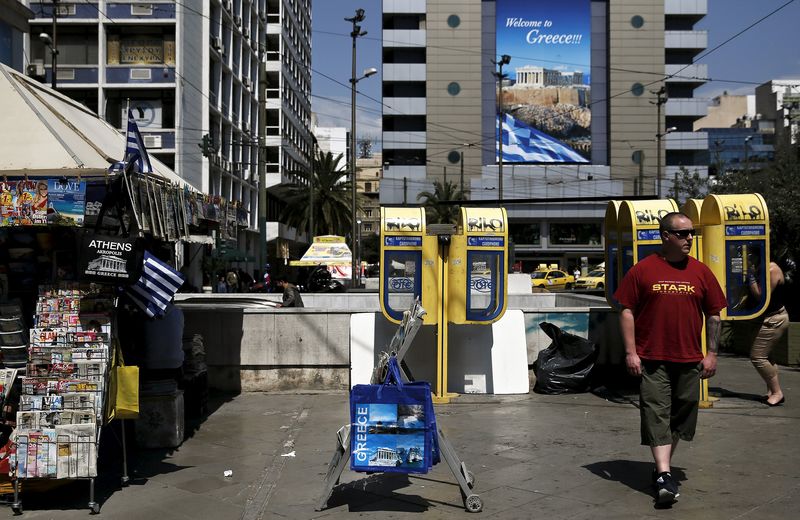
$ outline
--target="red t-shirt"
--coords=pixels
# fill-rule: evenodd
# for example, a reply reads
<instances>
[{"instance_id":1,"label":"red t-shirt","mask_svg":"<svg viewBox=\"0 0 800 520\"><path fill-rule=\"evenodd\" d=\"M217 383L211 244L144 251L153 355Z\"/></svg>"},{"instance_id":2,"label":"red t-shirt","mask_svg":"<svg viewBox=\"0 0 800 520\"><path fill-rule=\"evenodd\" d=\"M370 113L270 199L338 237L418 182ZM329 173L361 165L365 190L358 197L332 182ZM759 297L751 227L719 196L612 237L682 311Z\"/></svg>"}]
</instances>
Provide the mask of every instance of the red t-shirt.
<instances>
[{"instance_id":1,"label":"red t-shirt","mask_svg":"<svg viewBox=\"0 0 800 520\"><path fill-rule=\"evenodd\" d=\"M722 290L713 274L707 266L690 256L684 261L673 265L656 252L639 262L626 274L614 296L621 305L633 311L635 322L635 341L638 355L643 359L677 362L698 362L702 360L701 336L703 324L703 313L707 316L719 313L727 304Z\"/></svg>"}]
</instances>

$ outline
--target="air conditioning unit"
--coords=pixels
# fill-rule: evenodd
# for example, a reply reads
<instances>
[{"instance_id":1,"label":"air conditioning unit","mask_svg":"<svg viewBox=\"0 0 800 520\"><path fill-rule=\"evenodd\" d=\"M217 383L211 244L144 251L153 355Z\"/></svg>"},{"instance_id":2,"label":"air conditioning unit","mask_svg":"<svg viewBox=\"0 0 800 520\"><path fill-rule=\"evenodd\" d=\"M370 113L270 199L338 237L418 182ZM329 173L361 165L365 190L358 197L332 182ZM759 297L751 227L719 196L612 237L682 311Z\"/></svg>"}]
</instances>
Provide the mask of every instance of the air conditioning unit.
<instances>
[{"instance_id":1,"label":"air conditioning unit","mask_svg":"<svg viewBox=\"0 0 800 520\"><path fill-rule=\"evenodd\" d=\"M46 74L43 60L35 60L30 64L28 65L26 70L28 76L38 78L45 77Z\"/></svg>"},{"instance_id":2,"label":"air conditioning unit","mask_svg":"<svg viewBox=\"0 0 800 520\"><path fill-rule=\"evenodd\" d=\"M130 80L151 80L152 75L151 73L151 69L130 69L129 76Z\"/></svg>"},{"instance_id":3,"label":"air conditioning unit","mask_svg":"<svg viewBox=\"0 0 800 520\"><path fill-rule=\"evenodd\" d=\"M246 180L250 180L250 172L249 168L243 168L242 171L242 178Z\"/></svg>"},{"instance_id":4,"label":"air conditioning unit","mask_svg":"<svg viewBox=\"0 0 800 520\"><path fill-rule=\"evenodd\" d=\"M234 15L233 18L234 22L237 27L240 27L242 23L242 19L241 16L237 15Z\"/></svg>"},{"instance_id":5,"label":"air conditioning unit","mask_svg":"<svg viewBox=\"0 0 800 520\"><path fill-rule=\"evenodd\" d=\"M250 87L250 82L249 77L245 75L245 76L242 77L242 81L243 85L246 89L249 89Z\"/></svg>"},{"instance_id":6,"label":"air conditioning unit","mask_svg":"<svg viewBox=\"0 0 800 520\"><path fill-rule=\"evenodd\" d=\"M244 27L242 31L244 38L248 38L249 40L250 34L250 30L248 27Z\"/></svg>"},{"instance_id":7,"label":"air conditioning unit","mask_svg":"<svg viewBox=\"0 0 800 520\"><path fill-rule=\"evenodd\" d=\"M132 16L152 16L153 12L153 8L152 4L132 4L130 7L130 11Z\"/></svg>"},{"instance_id":8,"label":"air conditioning unit","mask_svg":"<svg viewBox=\"0 0 800 520\"><path fill-rule=\"evenodd\" d=\"M150 149L158 149L162 148L162 135L143 135L144 144L145 148Z\"/></svg>"},{"instance_id":9,"label":"air conditioning unit","mask_svg":"<svg viewBox=\"0 0 800 520\"><path fill-rule=\"evenodd\" d=\"M223 48L222 39L219 37L215 36L211 38L211 44L213 48L219 51Z\"/></svg>"}]
</instances>

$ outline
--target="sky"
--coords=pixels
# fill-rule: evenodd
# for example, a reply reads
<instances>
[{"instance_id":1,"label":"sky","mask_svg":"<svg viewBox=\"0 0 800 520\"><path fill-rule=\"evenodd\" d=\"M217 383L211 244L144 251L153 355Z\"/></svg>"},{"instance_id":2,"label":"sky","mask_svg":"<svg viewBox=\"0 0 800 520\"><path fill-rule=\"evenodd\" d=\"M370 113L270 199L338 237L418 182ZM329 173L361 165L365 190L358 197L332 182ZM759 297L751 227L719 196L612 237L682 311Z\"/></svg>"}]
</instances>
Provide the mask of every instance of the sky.
<instances>
[{"instance_id":1,"label":"sky","mask_svg":"<svg viewBox=\"0 0 800 520\"><path fill-rule=\"evenodd\" d=\"M759 84L768 80L792 77L800 79L800 55L795 34L800 16L800 0L795 0L789 5L717 50L712 49L763 16L786 3L789 0L708 0L708 14L695 28L709 30L707 56L698 61L709 65L708 75L713 80L695 91L695 97L711 98L725 91L734 94L752 94L756 85L736 82L754 82ZM357 8L365 9L366 17L361 26L369 33L357 41L357 70L360 75L365 68L376 67L379 73L358 83L359 94L357 101L357 134L380 140L381 58L381 0L313 0L312 25L312 110L318 115L321 126L342 126L350 128L350 87L348 81L351 74L351 23L343 21L345 17L351 17ZM331 76L340 85L324 76Z\"/></svg>"}]
</instances>

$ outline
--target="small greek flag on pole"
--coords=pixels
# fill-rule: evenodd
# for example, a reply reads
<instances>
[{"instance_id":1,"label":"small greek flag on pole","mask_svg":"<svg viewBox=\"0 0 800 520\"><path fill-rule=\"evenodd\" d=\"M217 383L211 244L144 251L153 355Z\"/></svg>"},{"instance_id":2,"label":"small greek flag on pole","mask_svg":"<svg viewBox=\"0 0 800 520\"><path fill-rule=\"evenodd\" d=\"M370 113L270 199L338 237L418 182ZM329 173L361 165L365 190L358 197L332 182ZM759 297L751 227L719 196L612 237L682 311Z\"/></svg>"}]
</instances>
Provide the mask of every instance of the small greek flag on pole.
<instances>
[{"instance_id":1,"label":"small greek flag on pole","mask_svg":"<svg viewBox=\"0 0 800 520\"><path fill-rule=\"evenodd\" d=\"M164 316L168 305L184 281L183 275L145 250L142 274L138 282L127 289L127 294L149 317Z\"/></svg>"},{"instance_id":2,"label":"small greek flag on pole","mask_svg":"<svg viewBox=\"0 0 800 520\"><path fill-rule=\"evenodd\" d=\"M132 113L129 107L128 112L128 121L126 141L126 146L124 164L129 165L135 161L137 171L142 174L147 174L154 173L142 137Z\"/></svg>"}]
</instances>

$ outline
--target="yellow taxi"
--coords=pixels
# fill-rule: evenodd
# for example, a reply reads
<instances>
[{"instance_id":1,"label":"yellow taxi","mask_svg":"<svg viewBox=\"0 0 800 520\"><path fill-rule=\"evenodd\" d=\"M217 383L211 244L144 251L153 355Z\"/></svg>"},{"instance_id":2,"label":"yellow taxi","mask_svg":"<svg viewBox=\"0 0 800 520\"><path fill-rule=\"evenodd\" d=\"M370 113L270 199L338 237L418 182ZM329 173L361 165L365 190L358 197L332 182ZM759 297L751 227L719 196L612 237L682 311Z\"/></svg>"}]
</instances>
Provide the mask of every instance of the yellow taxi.
<instances>
[{"instance_id":1,"label":"yellow taxi","mask_svg":"<svg viewBox=\"0 0 800 520\"><path fill-rule=\"evenodd\" d=\"M605 273L604 269L596 269L591 271L585 276L578 279L574 285L575 289L590 290L600 290L604 289L605 281Z\"/></svg>"},{"instance_id":2,"label":"yellow taxi","mask_svg":"<svg viewBox=\"0 0 800 520\"><path fill-rule=\"evenodd\" d=\"M531 275L532 288L536 288L545 289L550 291L559 290L571 290L575 282L574 277L561 270L555 269L544 269L534 271Z\"/></svg>"}]
</instances>

